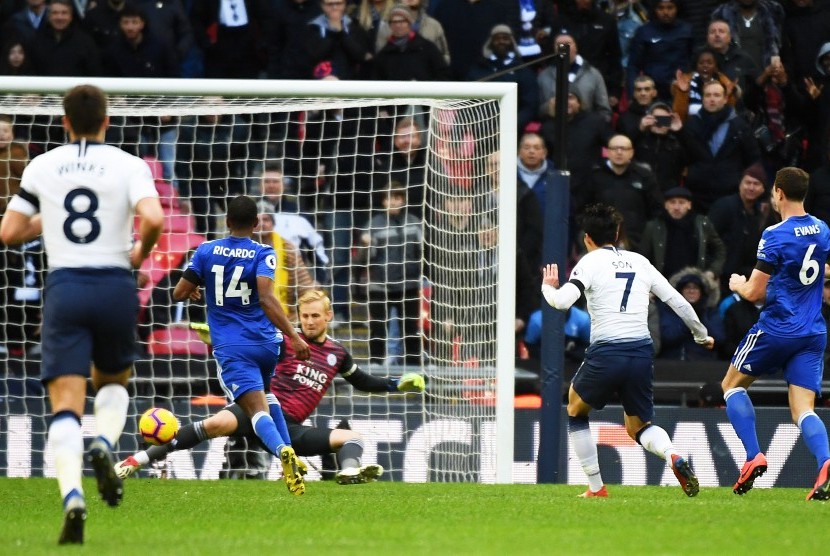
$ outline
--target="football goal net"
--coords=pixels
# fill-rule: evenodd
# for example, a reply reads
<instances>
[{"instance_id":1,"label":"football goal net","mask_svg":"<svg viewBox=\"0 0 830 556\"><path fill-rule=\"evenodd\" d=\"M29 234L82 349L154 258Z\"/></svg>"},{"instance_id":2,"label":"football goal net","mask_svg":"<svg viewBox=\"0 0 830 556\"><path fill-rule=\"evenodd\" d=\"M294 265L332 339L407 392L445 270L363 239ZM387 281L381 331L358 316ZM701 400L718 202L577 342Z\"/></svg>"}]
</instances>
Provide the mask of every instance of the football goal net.
<instances>
[{"instance_id":1,"label":"football goal net","mask_svg":"<svg viewBox=\"0 0 830 556\"><path fill-rule=\"evenodd\" d=\"M259 202L261 227L257 240L274 244L278 262L275 284L278 298L295 323L297 297L316 286L328 292L335 312L329 335L344 345L361 368L378 376L423 373L428 381L426 394L367 395L336 379L310 421L324 427L348 426L365 436L364 462L380 462L393 480L513 482L514 288L539 286L515 283L516 215L516 95L514 84L386 82L81 79L77 78L4 78L0 93L0 178L13 193L27 161L67 141L61 124L63 92L80 83L97 84L110 95L108 142L145 159L151 167L166 215L164 233L155 250L136 275L141 303L138 359L130 386L133 402L127 428L116 451L122 458L140 446L135 417L153 405L170 409L184 422L204 418L224 405L210 351L189 324L205 321L204 305L173 302L171 292L197 245L226 233L224 218L228 200L243 193ZM44 440L49 411L39 379L41 307L48 263L39 239L20 245L1 247L0 355L7 373L0 394L0 472L10 476L53 476ZM173 453L163 469L170 477L215 478L222 474L226 439L217 439L188 453ZM310 458L312 477L328 472L326 458ZM87 435L94 431L91 398L82 424ZM294 379L316 388L327 388L308 375ZM263 473L276 476L279 467L273 462Z\"/></svg>"}]
</instances>

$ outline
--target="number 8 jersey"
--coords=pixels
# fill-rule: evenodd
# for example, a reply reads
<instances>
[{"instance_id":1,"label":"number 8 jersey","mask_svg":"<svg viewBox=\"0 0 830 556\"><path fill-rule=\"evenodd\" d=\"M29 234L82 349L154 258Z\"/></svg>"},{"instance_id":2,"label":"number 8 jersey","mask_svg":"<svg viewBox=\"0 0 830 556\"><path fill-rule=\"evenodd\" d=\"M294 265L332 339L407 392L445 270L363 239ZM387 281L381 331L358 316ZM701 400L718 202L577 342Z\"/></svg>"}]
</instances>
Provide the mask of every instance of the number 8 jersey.
<instances>
[{"instance_id":1,"label":"number 8 jersey","mask_svg":"<svg viewBox=\"0 0 830 556\"><path fill-rule=\"evenodd\" d=\"M764 230L757 251L757 269L771 276L767 286L766 299L758 324L762 331L778 336L802 336L825 333L827 327L821 313L824 278L824 266L830 251L830 230L824 221L807 214L789 218Z\"/></svg>"},{"instance_id":2,"label":"number 8 jersey","mask_svg":"<svg viewBox=\"0 0 830 556\"><path fill-rule=\"evenodd\" d=\"M247 237L230 236L225 238L205 242L198 247L184 273L184 278L193 283L204 286L208 321L214 348L232 345L267 344L282 340L282 336L260 306L256 277L262 276L274 279L276 264L275 252L272 247L258 243Z\"/></svg>"},{"instance_id":3,"label":"number 8 jersey","mask_svg":"<svg viewBox=\"0 0 830 556\"><path fill-rule=\"evenodd\" d=\"M135 206L141 199L158 196L149 167L146 162L115 147L92 141L82 140L53 149L34 158L24 171L19 192L10 202L8 208L29 216L40 213L42 218L43 236L50 270L61 268L118 268L131 269L129 253L133 240L133 218Z\"/></svg>"}]
</instances>

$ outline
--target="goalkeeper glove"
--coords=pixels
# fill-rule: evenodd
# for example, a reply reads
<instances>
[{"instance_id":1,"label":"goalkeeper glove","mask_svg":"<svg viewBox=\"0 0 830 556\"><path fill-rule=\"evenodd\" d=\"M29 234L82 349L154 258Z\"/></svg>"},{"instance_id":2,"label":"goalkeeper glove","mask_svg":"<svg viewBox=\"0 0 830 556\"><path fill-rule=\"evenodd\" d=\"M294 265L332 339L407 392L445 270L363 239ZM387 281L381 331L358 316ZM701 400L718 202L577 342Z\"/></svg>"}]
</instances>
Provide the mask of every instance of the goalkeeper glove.
<instances>
[{"instance_id":1,"label":"goalkeeper glove","mask_svg":"<svg viewBox=\"0 0 830 556\"><path fill-rule=\"evenodd\" d=\"M424 392L425 388L425 381L423 376L415 373L407 373L398 378L397 389L402 392Z\"/></svg>"},{"instance_id":2,"label":"goalkeeper glove","mask_svg":"<svg viewBox=\"0 0 830 556\"><path fill-rule=\"evenodd\" d=\"M196 331L200 339L206 344L210 346L212 343L209 326L207 323L190 323L190 328L195 331Z\"/></svg>"}]
</instances>

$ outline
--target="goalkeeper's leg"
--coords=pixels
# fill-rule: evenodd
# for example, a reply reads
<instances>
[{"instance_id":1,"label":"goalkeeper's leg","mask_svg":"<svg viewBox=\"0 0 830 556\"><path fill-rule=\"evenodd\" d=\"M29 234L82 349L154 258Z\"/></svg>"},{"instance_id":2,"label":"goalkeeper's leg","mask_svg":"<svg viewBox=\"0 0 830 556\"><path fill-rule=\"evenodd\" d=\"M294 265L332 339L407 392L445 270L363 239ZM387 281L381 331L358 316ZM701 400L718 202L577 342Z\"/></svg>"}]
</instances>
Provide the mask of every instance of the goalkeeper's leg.
<instances>
[{"instance_id":1,"label":"goalkeeper's leg","mask_svg":"<svg viewBox=\"0 0 830 556\"><path fill-rule=\"evenodd\" d=\"M202 421L183 426L170 443L158 446L152 446L146 450L140 451L115 465L116 474L122 478L127 477L142 467L150 463L164 459L170 452L192 448L206 440L223 436L230 436L236 431L238 426L237 417L229 409L224 409L214 415Z\"/></svg>"},{"instance_id":2,"label":"goalkeeper's leg","mask_svg":"<svg viewBox=\"0 0 830 556\"><path fill-rule=\"evenodd\" d=\"M376 463L363 465L362 458L364 448L362 436L357 432L346 429L333 429L330 433L330 445L332 450L337 452L340 469L335 476L335 481L339 484L361 484L376 480L383 474L383 467Z\"/></svg>"}]
</instances>

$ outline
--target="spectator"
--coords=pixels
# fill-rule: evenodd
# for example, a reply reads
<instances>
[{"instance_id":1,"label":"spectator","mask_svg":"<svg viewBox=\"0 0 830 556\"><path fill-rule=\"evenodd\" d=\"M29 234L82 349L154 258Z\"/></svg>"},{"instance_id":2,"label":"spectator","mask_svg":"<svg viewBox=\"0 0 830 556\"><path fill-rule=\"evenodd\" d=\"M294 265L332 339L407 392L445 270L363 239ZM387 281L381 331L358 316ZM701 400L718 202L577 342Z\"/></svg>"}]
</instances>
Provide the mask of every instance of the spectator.
<instances>
[{"instance_id":1,"label":"spectator","mask_svg":"<svg viewBox=\"0 0 830 556\"><path fill-rule=\"evenodd\" d=\"M593 0L574 0L572 6L563 5L550 26L554 33L567 33L574 38L583 57L600 72L604 79L609 96L609 103L612 108L616 107L621 96L621 88L623 80L623 69L621 63L621 48L616 19L611 15L599 8Z\"/></svg>"},{"instance_id":2,"label":"spectator","mask_svg":"<svg viewBox=\"0 0 830 556\"><path fill-rule=\"evenodd\" d=\"M21 177L29 159L27 146L15 139L12 119L8 116L0 115L0 216L5 213L6 206L11 197L19 191Z\"/></svg>"},{"instance_id":3,"label":"spectator","mask_svg":"<svg viewBox=\"0 0 830 556\"><path fill-rule=\"evenodd\" d=\"M641 132L640 127L641 120L657 97L657 90L653 79L646 75L639 75L634 79L633 92L633 101L629 103L627 109L619 115L616 124L616 131L629 137L632 141L636 141Z\"/></svg>"},{"instance_id":4,"label":"spectator","mask_svg":"<svg viewBox=\"0 0 830 556\"><path fill-rule=\"evenodd\" d=\"M641 74L648 75L654 80L659 98L666 101L670 100L670 86L677 70L686 67L691 56L693 45L692 29L690 24L678 19L679 0L658 0L654 6L651 21L638 28L631 41L626 75L628 95L632 95L634 79Z\"/></svg>"},{"instance_id":5,"label":"spectator","mask_svg":"<svg viewBox=\"0 0 830 556\"><path fill-rule=\"evenodd\" d=\"M258 241L274 248L276 259L276 266L274 284L274 293L283 310L293 324L298 322L297 313L297 301L305 292L320 288L306 266L296 245L280 234L275 228L275 221L272 213L259 213L259 226Z\"/></svg>"},{"instance_id":6,"label":"spectator","mask_svg":"<svg viewBox=\"0 0 830 556\"><path fill-rule=\"evenodd\" d=\"M713 10L724 2L724 0L692 0L683 2L682 19L692 25L692 34L695 47L702 45L706 40L707 30Z\"/></svg>"},{"instance_id":7,"label":"spectator","mask_svg":"<svg viewBox=\"0 0 830 556\"><path fill-rule=\"evenodd\" d=\"M420 81L444 81L450 79L450 70L437 46L411 29L414 19L411 11L406 6L398 5L390 10L388 20L391 30L391 34L387 43L377 54L374 61L374 77L379 80Z\"/></svg>"},{"instance_id":8,"label":"spectator","mask_svg":"<svg viewBox=\"0 0 830 556\"><path fill-rule=\"evenodd\" d=\"M741 178L737 193L731 194L716 201L709 211L708 216L718 234L726 246L726 257L721 276L721 291L729 292L728 283L731 274L749 275L757 262L757 247L763 230L772 223L770 219L770 206L766 198L765 189L767 178L763 167L759 162L745 169ZM739 335L737 341L744 337Z\"/></svg>"},{"instance_id":9,"label":"spectator","mask_svg":"<svg viewBox=\"0 0 830 556\"><path fill-rule=\"evenodd\" d=\"M628 137L618 134L609 139L607 147L608 157L606 161L594 167L584 192L576 192L582 199L577 204L578 210L590 204L601 203L615 207L623 215L623 223L619 240L630 249L636 249L641 237L647 221L657 216L661 211L662 198L654 175L647 166L633 161L634 155L633 145Z\"/></svg>"},{"instance_id":10,"label":"spectator","mask_svg":"<svg viewBox=\"0 0 830 556\"><path fill-rule=\"evenodd\" d=\"M681 124L678 115L672 112L671 108L665 103L657 102L650 107L646 115L641 119L638 130L640 132L634 142L636 160L648 165L654 173L660 190L664 192L680 183L686 166L686 155L682 145L676 134Z\"/></svg>"},{"instance_id":11,"label":"spectator","mask_svg":"<svg viewBox=\"0 0 830 556\"><path fill-rule=\"evenodd\" d=\"M427 14L426 9L426 2L422 0L404 0L404 4L409 8L413 15L412 29L417 32L426 39L432 42L436 45L443 56L446 63L449 65L451 60L449 48L443 27L436 19ZM374 45L374 51L377 52L385 46L391 33L391 29L384 16L380 22L376 39Z\"/></svg>"},{"instance_id":12,"label":"spectator","mask_svg":"<svg viewBox=\"0 0 830 556\"><path fill-rule=\"evenodd\" d=\"M730 106L735 107L741 91L726 75L719 70L717 53L709 47L703 47L695 53L692 65L693 71L688 73L678 70L676 74L676 78L671 87L673 108L685 123L689 115L695 115L700 111L702 104L702 90L705 83L715 80L723 84L727 92L727 102Z\"/></svg>"},{"instance_id":13,"label":"spectator","mask_svg":"<svg viewBox=\"0 0 830 556\"><path fill-rule=\"evenodd\" d=\"M665 276L671 276L685 267L694 266L706 273L709 278L716 279L721 275L726 255L726 247L712 224L706 216L696 213L693 209L692 196L688 188L676 187L665 192L664 212L647 223L637 250L644 256Z\"/></svg>"},{"instance_id":14,"label":"spectator","mask_svg":"<svg viewBox=\"0 0 830 556\"><path fill-rule=\"evenodd\" d=\"M311 66L315 77L320 78L320 72L326 71L340 79L355 79L359 76L361 65L371 58L369 40L365 32L358 23L345 14L346 4L345 0L320 0L323 13L311 20L308 24L306 46Z\"/></svg>"},{"instance_id":15,"label":"spectator","mask_svg":"<svg viewBox=\"0 0 830 556\"><path fill-rule=\"evenodd\" d=\"M518 152L517 169L518 173L517 182L522 184L535 194L541 211L546 205L546 185L553 181L553 164L548 158L548 152L543 138L538 133L526 133L521 137Z\"/></svg>"},{"instance_id":16,"label":"spectator","mask_svg":"<svg viewBox=\"0 0 830 556\"><path fill-rule=\"evenodd\" d=\"M725 335L723 322L717 310L720 295L717 282L700 269L693 267L686 267L670 277L669 281L693 307L697 315L717 345L724 341ZM713 360L717 359L717 352L706 348L696 343L681 319L664 303L659 302L660 320L661 350L658 358L690 361Z\"/></svg>"},{"instance_id":17,"label":"spectator","mask_svg":"<svg viewBox=\"0 0 830 556\"><path fill-rule=\"evenodd\" d=\"M804 105L804 97L791 82L783 65L779 63L770 63L756 79L756 84L759 94L752 120L755 135L759 145L765 166L776 171L785 166L795 166L801 163L803 151L803 141L805 133L800 112Z\"/></svg>"},{"instance_id":18,"label":"spectator","mask_svg":"<svg viewBox=\"0 0 830 556\"><path fill-rule=\"evenodd\" d=\"M706 44L718 54L717 64L720 69L730 80L738 85L745 95L750 94L748 87L752 86L761 69L745 51L733 42L729 23L721 19L713 19L708 27Z\"/></svg>"},{"instance_id":19,"label":"spectator","mask_svg":"<svg viewBox=\"0 0 830 556\"><path fill-rule=\"evenodd\" d=\"M733 193L743 170L760 159L760 154L756 140L748 124L728 105L725 86L717 81L710 81L703 86L703 103L701 111L689 118L678 134L689 158L690 163L686 183L687 187L693 192L697 206L701 213L706 213L716 200Z\"/></svg>"},{"instance_id":20,"label":"spectator","mask_svg":"<svg viewBox=\"0 0 830 556\"><path fill-rule=\"evenodd\" d=\"M299 213L299 208L295 199L289 198L285 191L285 178L281 163L266 163L261 179L261 187L264 212L272 217L271 227L277 234L296 247L303 257L304 262L311 269L314 276L322 283L327 283L327 270L330 260L325 248L323 238L308 219Z\"/></svg>"},{"instance_id":21,"label":"spectator","mask_svg":"<svg viewBox=\"0 0 830 556\"><path fill-rule=\"evenodd\" d=\"M420 366L422 349L420 329L421 297L420 293L422 276L421 265L422 221L404 211L406 194L401 184L391 182L387 191L381 193L383 210L372 217L367 231L361 235L360 242L364 252L362 257L368 264L368 303L370 333L369 346L369 357L372 362L382 364L387 362L387 340L390 336L388 325L394 308L403 324L404 364Z\"/></svg>"},{"instance_id":22,"label":"spectator","mask_svg":"<svg viewBox=\"0 0 830 556\"><path fill-rule=\"evenodd\" d=\"M275 19L271 34L268 77L274 79L306 79L311 75L312 69L308 51L305 46L308 29L308 22L322 14L320 2L313 0L275 0Z\"/></svg>"},{"instance_id":23,"label":"spectator","mask_svg":"<svg viewBox=\"0 0 830 556\"><path fill-rule=\"evenodd\" d=\"M26 0L26 6L14 12L9 19L2 27L2 35L5 40L15 40L27 45L32 43L37 33L43 28L47 26L47 13L48 9L46 0Z\"/></svg>"},{"instance_id":24,"label":"spectator","mask_svg":"<svg viewBox=\"0 0 830 556\"><path fill-rule=\"evenodd\" d=\"M783 64L792 81L800 86L806 77L818 77L817 69L814 62L815 56L822 44L830 40L830 12L827 8L827 3L822 0L793 0L786 5L787 11L783 27L782 48L781 55Z\"/></svg>"},{"instance_id":25,"label":"spectator","mask_svg":"<svg viewBox=\"0 0 830 556\"><path fill-rule=\"evenodd\" d=\"M395 0L360 0L357 7L357 21L366 34L370 48L370 52L377 52L385 45L390 33L387 34L383 42L378 41L379 31L382 25L388 21L391 10L396 5Z\"/></svg>"},{"instance_id":26,"label":"spectator","mask_svg":"<svg viewBox=\"0 0 830 556\"><path fill-rule=\"evenodd\" d=\"M48 17L48 25L44 27L36 34L31 51L34 68L36 75L85 77L102 75L99 51L94 42L74 20L72 0L52 0L49 6Z\"/></svg>"},{"instance_id":27,"label":"spectator","mask_svg":"<svg viewBox=\"0 0 830 556\"><path fill-rule=\"evenodd\" d=\"M562 44L569 45L570 62L568 80L570 84L569 90L577 93L581 101L581 110L600 113L608 123L611 119L611 110L603 77L598 70L591 65L578 53L576 43L572 36L565 34L555 36L553 43L555 48ZM539 114L544 119L551 118L555 109L554 99L556 94L556 70L554 66L550 66L539 73L538 78L540 97Z\"/></svg>"},{"instance_id":28,"label":"spectator","mask_svg":"<svg viewBox=\"0 0 830 556\"><path fill-rule=\"evenodd\" d=\"M519 134L523 131L530 122L535 119L539 94L536 76L532 70L526 67L519 67L522 63L521 55L512 32L509 26L501 24L494 27L491 31L490 37L483 47L483 57L469 70L468 81L480 81L515 82L518 86L518 111L517 118ZM490 78L499 72L499 77Z\"/></svg>"},{"instance_id":29,"label":"spectator","mask_svg":"<svg viewBox=\"0 0 830 556\"><path fill-rule=\"evenodd\" d=\"M201 58L201 54L195 46L194 34L189 17L182 4L181 0L132 0L133 4L142 11L146 25L154 36L162 43L172 45L176 54L176 59L182 64L177 74L183 77L196 77L200 76L195 68L191 67L194 63L194 58Z\"/></svg>"},{"instance_id":30,"label":"spectator","mask_svg":"<svg viewBox=\"0 0 830 556\"><path fill-rule=\"evenodd\" d=\"M729 24L731 34L737 42L753 61L756 67L762 68L774 63L780 66L780 53L782 41L782 28L785 17L784 10L780 3L772 0L730 0L714 10L712 14L712 19L721 19Z\"/></svg>"},{"instance_id":31,"label":"spectator","mask_svg":"<svg viewBox=\"0 0 830 556\"><path fill-rule=\"evenodd\" d=\"M577 92L571 91L568 96L567 109L567 133L568 141L565 147L569 168L571 172L571 191L573 200L575 191L580 191L585 185L590 175L593 166L602 161L602 152L610 134L609 126L603 116L595 112L589 112L582 110L582 101L580 96ZM546 143L550 147L555 148L555 137L554 128L555 114L551 113L551 118L543 121L541 131ZM551 99L551 108L555 111L555 100Z\"/></svg>"},{"instance_id":32,"label":"spectator","mask_svg":"<svg viewBox=\"0 0 830 556\"><path fill-rule=\"evenodd\" d=\"M824 159L823 165L810 174L809 186L805 200L805 210L814 216L823 220L830 225L830 151L829 149Z\"/></svg>"},{"instance_id":33,"label":"spectator","mask_svg":"<svg viewBox=\"0 0 830 556\"><path fill-rule=\"evenodd\" d=\"M167 77L177 77L179 73L179 65L173 53L173 46L163 42L153 34L146 32L146 19L142 12L130 5L126 5L118 13L118 36L108 38L109 43L105 49L104 64L106 74L113 77L142 77L146 78Z\"/></svg>"},{"instance_id":34,"label":"spectator","mask_svg":"<svg viewBox=\"0 0 830 556\"><path fill-rule=\"evenodd\" d=\"M25 46L22 42L15 40L11 40L3 45L0 51L0 75L33 75L34 72L30 58L27 55Z\"/></svg>"},{"instance_id":35,"label":"spectator","mask_svg":"<svg viewBox=\"0 0 830 556\"><path fill-rule=\"evenodd\" d=\"M828 131L830 127L830 92L825 92L825 88L830 84L830 41L821 46L815 58L815 67L820 76L814 79L810 77L805 78L804 83L808 97L805 110L808 126L808 158L812 161L817 161L810 166L816 166L822 163L830 145L830 139Z\"/></svg>"},{"instance_id":36,"label":"spectator","mask_svg":"<svg viewBox=\"0 0 830 556\"><path fill-rule=\"evenodd\" d=\"M270 3L265 0L241 0L237 2L228 2L221 0L201 0L193 3L191 14L191 24L197 44L204 54L205 78L222 78L247 79L256 78L267 66L267 50L262 38L273 27Z\"/></svg>"},{"instance_id":37,"label":"spectator","mask_svg":"<svg viewBox=\"0 0 830 556\"><path fill-rule=\"evenodd\" d=\"M375 156L375 171L381 175L388 175L391 181L398 182L404 187L407 196L406 203L407 212L417 217L421 217L423 213L424 190L426 182L426 160L427 150L423 144L423 131L413 118L405 117L400 119L395 126L392 146L387 149L379 149Z\"/></svg>"},{"instance_id":38,"label":"spectator","mask_svg":"<svg viewBox=\"0 0 830 556\"><path fill-rule=\"evenodd\" d=\"M489 2L471 2L467 0L441 0L429 11L441 25L445 33L449 51L452 55L451 64L452 77L456 80L464 80L470 68L480 54L480 47L487 39L490 31L495 25L509 21L510 8L515 11L518 6L515 2L509 3Z\"/></svg>"},{"instance_id":39,"label":"spectator","mask_svg":"<svg viewBox=\"0 0 830 556\"><path fill-rule=\"evenodd\" d=\"M126 0L105 0L100 2L97 2L87 9L82 20L82 26L93 39L96 43L102 53L104 53L114 39L119 38L120 26L120 15L127 4Z\"/></svg>"}]
</instances>

